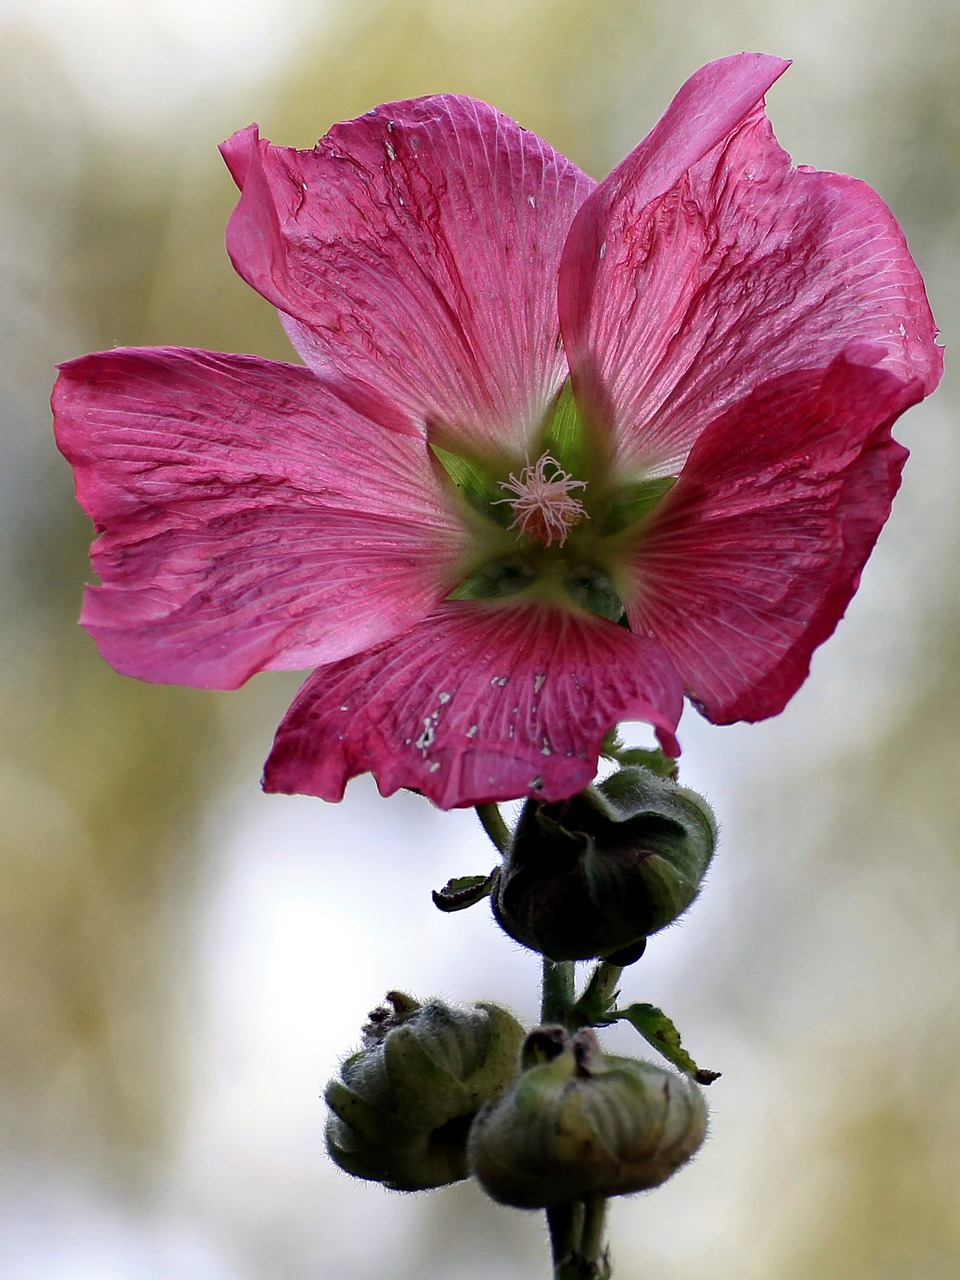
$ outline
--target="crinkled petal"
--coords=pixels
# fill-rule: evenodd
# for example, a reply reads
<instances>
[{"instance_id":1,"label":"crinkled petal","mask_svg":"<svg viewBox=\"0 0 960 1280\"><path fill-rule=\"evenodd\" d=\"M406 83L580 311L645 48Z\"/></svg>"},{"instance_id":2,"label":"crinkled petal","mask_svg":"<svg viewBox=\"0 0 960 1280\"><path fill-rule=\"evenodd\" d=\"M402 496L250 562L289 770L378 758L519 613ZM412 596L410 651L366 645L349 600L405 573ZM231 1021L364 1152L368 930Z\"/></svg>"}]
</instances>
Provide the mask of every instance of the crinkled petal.
<instances>
[{"instance_id":1,"label":"crinkled petal","mask_svg":"<svg viewBox=\"0 0 960 1280\"><path fill-rule=\"evenodd\" d=\"M309 152L275 147L260 139L254 125L223 143L222 152L243 194L226 233L228 250L240 275L282 311L290 337L306 362L320 372L340 371L363 393L400 409L412 423L480 445L518 452L567 374L559 342L556 296L559 256L574 213L595 183L536 136L482 102L444 95L384 105L353 121L339 124Z\"/></svg>"},{"instance_id":2,"label":"crinkled petal","mask_svg":"<svg viewBox=\"0 0 960 1280\"><path fill-rule=\"evenodd\" d=\"M656 509L640 539L634 562L636 596L627 604L632 627L659 639L681 673L690 696L713 722L754 721L778 713L807 677L812 651L832 633L856 589L864 565L887 518L907 452L889 436L894 419L924 394L919 378L908 385L884 370L840 358L823 374L808 372L778 378L726 413L700 436L678 481Z\"/></svg>"},{"instance_id":3,"label":"crinkled petal","mask_svg":"<svg viewBox=\"0 0 960 1280\"><path fill-rule=\"evenodd\" d=\"M75 468L77 496L100 532L91 556L103 586L88 588L82 619L106 660L120 672L149 680L219 688L234 688L258 669L303 667L338 658L398 634L424 617L451 587L445 576L467 537L438 487L423 439L384 430L364 419L307 369L249 357L173 349L118 350L75 360L63 367L53 399L59 447Z\"/></svg>"},{"instance_id":4,"label":"crinkled petal","mask_svg":"<svg viewBox=\"0 0 960 1280\"><path fill-rule=\"evenodd\" d=\"M620 720L635 719L653 723L667 751L678 754L674 733L682 705L681 680L659 645L600 618L534 605L496 606L450 602L404 636L367 653L321 668L308 679L280 726L263 782L268 791L310 794L339 801L349 778L370 770L385 796L404 786L422 792L443 809L530 795L555 802L578 791L594 779L603 735Z\"/></svg>"},{"instance_id":5,"label":"crinkled petal","mask_svg":"<svg viewBox=\"0 0 960 1280\"><path fill-rule=\"evenodd\" d=\"M761 55L742 55L705 66L686 84L654 131L602 184L582 207L572 228L561 270L561 322L575 384L615 437L615 451L626 468L678 471L700 431L762 380L794 370L824 367L852 342L881 345L884 367L906 381L918 376L929 394L942 376L942 355L922 281L891 211L867 185L852 178L790 166L763 113L762 94L788 64Z\"/></svg>"}]
</instances>

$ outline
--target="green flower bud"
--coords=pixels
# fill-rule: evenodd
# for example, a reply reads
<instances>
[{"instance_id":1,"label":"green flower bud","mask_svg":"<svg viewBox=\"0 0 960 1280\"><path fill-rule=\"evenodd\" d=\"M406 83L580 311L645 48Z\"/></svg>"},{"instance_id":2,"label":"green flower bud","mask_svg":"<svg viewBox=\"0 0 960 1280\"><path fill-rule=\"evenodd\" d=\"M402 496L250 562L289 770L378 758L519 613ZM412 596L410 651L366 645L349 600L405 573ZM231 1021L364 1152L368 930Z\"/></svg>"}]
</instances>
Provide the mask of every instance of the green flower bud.
<instances>
[{"instance_id":1,"label":"green flower bud","mask_svg":"<svg viewBox=\"0 0 960 1280\"><path fill-rule=\"evenodd\" d=\"M338 1077L328 1083L324 1097L331 1111L326 1128L327 1148L333 1160L345 1171L363 1179L377 1181L394 1190L421 1190L467 1178L466 1142L470 1124L480 1105L496 1096L515 1076L523 1029L508 1011L488 1003L456 1008L434 1000L422 1005L403 993L391 992L387 998L392 1007L375 1010L363 1031L361 1049L344 1061Z\"/></svg>"},{"instance_id":2,"label":"green flower bud","mask_svg":"<svg viewBox=\"0 0 960 1280\"><path fill-rule=\"evenodd\" d=\"M470 1170L493 1200L520 1208L543 1208L572 1202L590 1194L613 1196L649 1189L662 1183L696 1152L706 1135L707 1113L702 1094L694 1082L648 1062L603 1055L592 1030L584 1029L569 1038L560 1028L538 1028L527 1037L522 1053L523 1072L507 1092L480 1111L470 1131L469 1152Z\"/></svg>"},{"instance_id":3,"label":"green flower bud","mask_svg":"<svg viewBox=\"0 0 960 1280\"><path fill-rule=\"evenodd\" d=\"M499 925L517 941L557 962L602 957L624 965L641 954L646 937L676 920L693 902L714 852L717 832L712 812L702 797L645 768L629 766L560 804L527 800L490 900Z\"/></svg>"}]
</instances>

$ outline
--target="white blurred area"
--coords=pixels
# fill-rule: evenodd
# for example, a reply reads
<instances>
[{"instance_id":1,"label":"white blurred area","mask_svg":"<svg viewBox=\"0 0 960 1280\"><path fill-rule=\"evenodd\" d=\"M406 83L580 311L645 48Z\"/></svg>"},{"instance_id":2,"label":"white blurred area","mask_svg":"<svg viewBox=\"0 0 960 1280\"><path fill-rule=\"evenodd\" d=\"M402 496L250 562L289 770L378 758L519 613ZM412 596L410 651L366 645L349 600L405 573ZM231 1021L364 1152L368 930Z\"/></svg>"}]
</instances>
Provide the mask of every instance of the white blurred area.
<instances>
[{"instance_id":1,"label":"white blurred area","mask_svg":"<svg viewBox=\"0 0 960 1280\"><path fill-rule=\"evenodd\" d=\"M4 0L0 18L15 36L39 37L63 62L63 71L73 82L104 129L142 138L152 135L166 120L182 115L185 109L203 108L218 93L277 74L296 51L299 41L318 32L326 11L335 7L332 0L168 0L158 4L149 0Z\"/></svg>"},{"instance_id":2,"label":"white blurred area","mask_svg":"<svg viewBox=\"0 0 960 1280\"><path fill-rule=\"evenodd\" d=\"M388 989L503 1001L529 1022L536 1018L538 962L496 931L485 906L444 917L428 897L451 876L489 871L494 855L471 813L440 814L412 795L383 800L360 778L340 806L260 794L259 768L296 682L268 677L236 695L182 695L114 677L74 625L89 530L74 512L66 469L54 456L45 407L54 362L99 345L176 342L290 358L270 308L231 278L221 232L235 196L214 150L222 136L259 118L274 141L306 146L333 122L387 99L442 89L477 94L512 112L599 177L651 126L681 81L704 60L749 47L797 59L768 101L777 134L798 162L852 171L877 185L905 224L948 341L955 332L960 178L960 17L945 0L876 9L864 0L717 4L697 16L657 3L389 3L362 12L344 0L189 3L185 0L6 0L0 11L4 170L13 177L0 194L0 424L9 461L2 483L9 610L0 648L10 741L0 763L10 890L3 905L0 1067L9 1081L0 1113L0 1274L13 1280L392 1280L544 1277L549 1269L541 1216L496 1208L468 1185L408 1198L342 1176L324 1156L322 1086ZM960 1260L960 1094L952 1074L960 1039L960 810L955 785L958 727L958 447L956 379L905 418L897 434L913 451L902 492L847 619L815 660L810 681L777 721L718 731L685 712L683 780L714 801L723 844L701 900L625 977L625 995L663 1005L701 1062L724 1073L710 1091L712 1137L695 1164L658 1192L614 1205L611 1236L618 1280L953 1280ZM644 1051L622 1028L606 1041L621 1052Z\"/></svg>"}]
</instances>

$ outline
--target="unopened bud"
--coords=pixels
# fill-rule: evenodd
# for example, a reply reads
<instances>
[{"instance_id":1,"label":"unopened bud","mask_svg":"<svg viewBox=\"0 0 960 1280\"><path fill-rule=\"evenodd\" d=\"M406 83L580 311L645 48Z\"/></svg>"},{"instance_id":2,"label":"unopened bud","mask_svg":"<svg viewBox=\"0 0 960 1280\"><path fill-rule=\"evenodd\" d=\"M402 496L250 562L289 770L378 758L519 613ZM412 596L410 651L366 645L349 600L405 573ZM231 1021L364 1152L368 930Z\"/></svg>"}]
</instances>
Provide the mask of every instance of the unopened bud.
<instances>
[{"instance_id":1,"label":"unopened bud","mask_svg":"<svg viewBox=\"0 0 960 1280\"><path fill-rule=\"evenodd\" d=\"M710 808L700 796L644 768L628 766L566 801L550 804L527 800L491 898L495 917L503 929L517 941L555 961L603 957L627 963L642 951L644 939L677 919L693 903L716 846L716 825Z\"/></svg>"},{"instance_id":2,"label":"unopened bud","mask_svg":"<svg viewBox=\"0 0 960 1280\"><path fill-rule=\"evenodd\" d=\"M692 1081L650 1063L602 1054L593 1032L585 1028L570 1038L555 1028L541 1028L528 1035L522 1054L524 1070L511 1088L479 1112L470 1132L469 1152L470 1170L493 1200L520 1208L543 1208L571 1202L590 1194L623 1195L658 1186L693 1156L705 1138L708 1116L701 1092Z\"/></svg>"},{"instance_id":3,"label":"unopened bud","mask_svg":"<svg viewBox=\"0 0 960 1280\"><path fill-rule=\"evenodd\" d=\"M329 1082L324 1095L331 1112L326 1129L327 1148L334 1161L349 1174L399 1190L419 1190L454 1182L467 1177L466 1142L470 1124L480 1105L494 1097L515 1077L523 1029L510 1013L496 1005L481 1003L467 1007L450 1006L435 1000L423 1004L394 991L387 996L392 1008L374 1011L363 1033L363 1047L344 1062L338 1077Z\"/></svg>"}]
</instances>

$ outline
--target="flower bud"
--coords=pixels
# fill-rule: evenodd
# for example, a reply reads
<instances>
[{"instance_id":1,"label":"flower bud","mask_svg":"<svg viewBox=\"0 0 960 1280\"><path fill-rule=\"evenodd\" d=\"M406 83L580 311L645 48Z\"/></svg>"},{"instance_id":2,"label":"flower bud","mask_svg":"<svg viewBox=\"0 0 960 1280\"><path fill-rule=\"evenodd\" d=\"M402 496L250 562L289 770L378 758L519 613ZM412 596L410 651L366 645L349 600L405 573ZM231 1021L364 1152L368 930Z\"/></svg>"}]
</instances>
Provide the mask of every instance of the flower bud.
<instances>
[{"instance_id":1,"label":"flower bud","mask_svg":"<svg viewBox=\"0 0 960 1280\"><path fill-rule=\"evenodd\" d=\"M644 768L629 766L560 804L527 800L490 900L498 923L515 940L555 961L601 957L628 964L640 954L646 937L676 920L695 900L716 845L716 825L710 808L700 796Z\"/></svg>"},{"instance_id":2,"label":"flower bud","mask_svg":"<svg viewBox=\"0 0 960 1280\"><path fill-rule=\"evenodd\" d=\"M327 1085L324 1097L331 1111L326 1128L327 1148L333 1160L348 1173L398 1190L420 1190L460 1180L467 1176L466 1143L470 1122L481 1104L497 1095L515 1076L523 1029L508 1011L488 1003L456 1008L434 1000L422 1005L402 993L388 993L391 1009L374 1010L363 1033L361 1049L343 1062L339 1075Z\"/></svg>"},{"instance_id":3,"label":"flower bud","mask_svg":"<svg viewBox=\"0 0 960 1280\"><path fill-rule=\"evenodd\" d=\"M575 1201L589 1194L611 1196L632 1193L659 1185L696 1152L706 1135L707 1113L702 1094L694 1082L648 1062L604 1055L589 1028L567 1037L560 1029L545 1027L529 1033L522 1052L523 1072L511 1088L479 1112L471 1128L469 1146L470 1170L493 1200L520 1208L544 1208Z\"/></svg>"}]
</instances>

